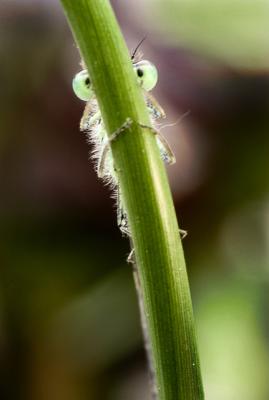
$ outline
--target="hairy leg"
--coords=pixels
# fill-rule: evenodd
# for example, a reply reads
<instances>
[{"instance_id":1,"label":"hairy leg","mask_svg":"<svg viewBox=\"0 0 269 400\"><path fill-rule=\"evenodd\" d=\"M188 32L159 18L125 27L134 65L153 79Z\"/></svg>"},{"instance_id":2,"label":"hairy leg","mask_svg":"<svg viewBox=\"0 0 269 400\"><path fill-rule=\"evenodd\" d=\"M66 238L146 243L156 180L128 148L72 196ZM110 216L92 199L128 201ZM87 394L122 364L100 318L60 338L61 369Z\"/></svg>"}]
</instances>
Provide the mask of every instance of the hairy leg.
<instances>
[{"instance_id":1,"label":"hairy leg","mask_svg":"<svg viewBox=\"0 0 269 400\"><path fill-rule=\"evenodd\" d=\"M101 120L101 114L99 110L98 111L94 110L91 102L87 102L86 106L83 113L80 123L80 130L83 131L90 131L94 124L98 122L98 120Z\"/></svg>"}]
</instances>

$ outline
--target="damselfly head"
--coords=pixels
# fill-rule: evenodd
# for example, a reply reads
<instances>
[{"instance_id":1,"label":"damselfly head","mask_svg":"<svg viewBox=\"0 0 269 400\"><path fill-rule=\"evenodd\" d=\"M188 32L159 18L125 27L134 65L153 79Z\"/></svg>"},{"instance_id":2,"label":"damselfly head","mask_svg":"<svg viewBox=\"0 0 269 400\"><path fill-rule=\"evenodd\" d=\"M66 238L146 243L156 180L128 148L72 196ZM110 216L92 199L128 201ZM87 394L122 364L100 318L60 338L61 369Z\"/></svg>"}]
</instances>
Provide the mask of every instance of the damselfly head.
<instances>
[{"instance_id":1,"label":"damselfly head","mask_svg":"<svg viewBox=\"0 0 269 400\"><path fill-rule=\"evenodd\" d=\"M89 75L87 70L84 69L74 76L72 84L74 92L78 98L84 101L89 101L93 95L93 91L92 86Z\"/></svg>"},{"instance_id":2,"label":"damselfly head","mask_svg":"<svg viewBox=\"0 0 269 400\"><path fill-rule=\"evenodd\" d=\"M158 73L157 69L154 64L146 60L143 60L133 64L134 71L136 75L139 84L144 90L149 91L153 89L156 86L158 78Z\"/></svg>"}]
</instances>

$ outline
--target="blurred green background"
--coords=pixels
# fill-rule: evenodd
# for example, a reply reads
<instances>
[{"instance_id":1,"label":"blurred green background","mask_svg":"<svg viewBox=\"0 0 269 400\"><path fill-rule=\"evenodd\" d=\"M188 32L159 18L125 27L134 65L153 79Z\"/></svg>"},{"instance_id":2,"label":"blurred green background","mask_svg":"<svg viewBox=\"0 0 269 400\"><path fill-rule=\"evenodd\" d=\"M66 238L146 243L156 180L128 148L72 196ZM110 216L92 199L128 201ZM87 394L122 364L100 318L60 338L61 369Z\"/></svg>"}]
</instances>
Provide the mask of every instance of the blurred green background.
<instances>
[{"instance_id":1,"label":"blurred green background","mask_svg":"<svg viewBox=\"0 0 269 400\"><path fill-rule=\"evenodd\" d=\"M0 395L1 399L54 400L139 400L151 398L131 267L125 262L129 251L128 241L122 238L116 226L115 206L108 189L98 180L88 159L89 147L78 128L84 105L71 92L71 79L79 69L79 56L58 1L3 0L0 5L0 232ZM210 400L267 400L269 396L268 300L269 252L269 40L268 32L269 0L137 0L113 0L113 5L130 50L146 35L142 48L144 55L159 67L159 82L154 94L167 112L167 122L173 125L162 129L177 156L177 165L167 168L181 228L189 231L184 246L194 304L206 397ZM189 115L174 124L187 110Z\"/></svg>"}]
</instances>

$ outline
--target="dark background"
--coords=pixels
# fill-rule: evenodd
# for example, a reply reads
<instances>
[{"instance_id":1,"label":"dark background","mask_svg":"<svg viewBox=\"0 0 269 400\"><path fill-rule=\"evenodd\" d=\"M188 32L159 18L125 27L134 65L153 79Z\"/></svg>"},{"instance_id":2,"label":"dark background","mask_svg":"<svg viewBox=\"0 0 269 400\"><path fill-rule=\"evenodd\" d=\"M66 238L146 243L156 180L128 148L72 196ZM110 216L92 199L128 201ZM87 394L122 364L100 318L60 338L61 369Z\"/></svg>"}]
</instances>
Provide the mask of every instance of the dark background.
<instances>
[{"instance_id":1,"label":"dark background","mask_svg":"<svg viewBox=\"0 0 269 400\"><path fill-rule=\"evenodd\" d=\"M129 249L128 241L122 238L116 226L115 206L109 191L96 177L89 159L89 147L78 127L84 104L73 95L71 85L73 75L79 71L79 56L58 1L3 0L0 6L0 319L0 395L1 399L60 400L149 400L148 378L131 267L126 262ZM155 63L159 71L159 81L154 94L167 113L167 122L174 125L162 130L176 153L177 165L167 168L181 228L189 231L184 246L195 311L203 376L208 400L265 400L269 399L268 298L269 249L269 74L268 1L157 0L135 1L114 0L113 4L130 51L147 35L142 47L144 57ZM187 110L189 115L174 124Z\"/></svg>"}]
</instances>

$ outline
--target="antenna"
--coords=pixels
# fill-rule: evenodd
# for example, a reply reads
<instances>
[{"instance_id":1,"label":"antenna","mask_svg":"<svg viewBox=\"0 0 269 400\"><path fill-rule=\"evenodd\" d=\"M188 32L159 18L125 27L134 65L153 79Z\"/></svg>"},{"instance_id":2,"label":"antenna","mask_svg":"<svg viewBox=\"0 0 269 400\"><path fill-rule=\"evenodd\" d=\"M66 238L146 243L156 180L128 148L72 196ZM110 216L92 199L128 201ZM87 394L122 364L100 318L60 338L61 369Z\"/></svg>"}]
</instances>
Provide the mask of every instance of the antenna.
<instances>
[{"instance_id":1,"label":"antenna","mask_svg":"<svg viewBox=\"0 0 269 400\"><path fill-rule=\"evenodd\" d=\"M131 58L131 60L134 60L136 54L138 50L141 45L145 40L147 36L144 36L143 38L138 44L132 53Z\"/></svg>"}]
</instances>

